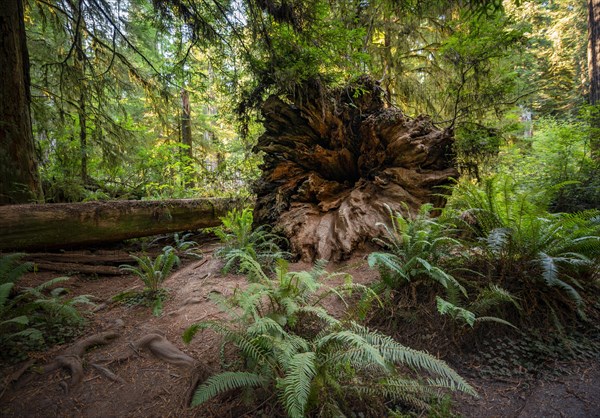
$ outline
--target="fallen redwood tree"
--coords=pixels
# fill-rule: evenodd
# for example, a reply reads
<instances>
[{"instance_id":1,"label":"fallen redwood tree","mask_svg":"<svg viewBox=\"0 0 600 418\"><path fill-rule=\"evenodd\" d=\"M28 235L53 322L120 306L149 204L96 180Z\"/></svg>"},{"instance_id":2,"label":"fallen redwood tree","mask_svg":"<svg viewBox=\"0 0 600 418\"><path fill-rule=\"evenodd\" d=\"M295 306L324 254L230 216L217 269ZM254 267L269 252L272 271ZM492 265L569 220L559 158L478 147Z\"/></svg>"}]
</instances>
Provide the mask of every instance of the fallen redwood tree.
<instances>
[{"instance_id":1,"label":"fallen redwood tree","mask_svg":"<svg viewBox=\"0 0 600 418\"><path fill-rule=\"evenodd\" d=\"M16 205L0 206L0 250L24 250L93 244L119 241L127 239L216 226L220 224L220 217L225 216L228 210L238 206L240 202L234 199L206 199L187 199L152 201L118 201L100 202Z\"/></svg>"},{"instance_id":2,"label":"fallen redwood tree","mask_svg":"<svg viewBox=\"0 0 600 418\"><path fill-rule=\"evenodd\" d=\"M453 164L452 147L453 139L451 131L436 129L427 115L411 119L395 108L386 106L381 97L381 90L377 83L368 77L363 77L349 87L326 91L317 83L308 83L297 96L286 101L272 95L262 106L265 132L259 139L255 150L265 152L261 178L253 187L257 197L254 215L256 224L270 224L282 230L289 239L292 249L306 261L321 258L338 260L347 257L358 247L381 233L380 222L389 222L389 209L407 214L415 211L427 201L441 206L444 199L438 196L445 191L438 186L447 185L458 173Z\"/></svg>"}]
</instances>

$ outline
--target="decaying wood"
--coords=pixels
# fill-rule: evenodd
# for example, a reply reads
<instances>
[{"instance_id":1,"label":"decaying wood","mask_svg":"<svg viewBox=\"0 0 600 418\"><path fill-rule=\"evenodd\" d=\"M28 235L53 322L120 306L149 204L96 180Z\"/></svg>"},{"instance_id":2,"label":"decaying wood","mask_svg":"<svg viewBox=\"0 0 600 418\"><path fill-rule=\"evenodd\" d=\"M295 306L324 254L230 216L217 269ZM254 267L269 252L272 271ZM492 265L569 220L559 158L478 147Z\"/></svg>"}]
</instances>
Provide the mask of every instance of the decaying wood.
<instances>
[{"instance_id":1,"label":"decaying wood","mask_svg":"<svg viewBox=\"0 0 600 418\"><path fill-rule=\"evenodd\" d=\"M338 260L346 257L362 244L381 234L382 228L378 223L389 222L389 209L403 213L416 211L423 203L443 204L443 200L437 196L458 172L453 166L452 149L453 137L450 131L437 129L426 115L411 119L397 109L384 106L379 85L365 76L352 86L334 91L325 91L317 85L306 85L301 94L287 102L273 96L266 101L263 107L265 133L259 138L256 149L265 153L262 176L254 188L257 198L255 209L256 224L268 224L279 227L289 238L293 250L307 260L321 258Z\"/></svg>"},{"instance_id":2,"label":"decaying wood","mask_svg":"<svg viewBox=\"0 0 600 418\"><path fill-rule=\"evenodd\" d=\"M236 199L180 199L159 201L125 201L93 202L69 204L41 204L0 206L0 250L19 250L38 249L121 241L126 239L216 226L220 224L220 217L225 216L228 211L241 203Z\"/></svg>"},{"instance_id":3,"label":"decaying wood","mask_svg":"<svg viewBox=\"0 0 600 418\"><path fill-rule=\"evenodd\" d=\"M104 252L88 253L69 252L59 253L37 252L24 255L24 261L30 261L36 263L42 262L65 263L72 263L94 265L119 265L132 262L132 260L128 253L123 252L119 253L113 252L110 255Z\"/></svg>"},{"instance_id":4,"label":"decaying wood","mask_svg":"<svg viewBox=\"0 0 600 418\"><path fill-rule=\"evenodd\" d=\"M75 263L59 263L38 261L40 262L35 262L35 265L38 270L42 270L59 272L69 274L81 273L86 274L108 275L115 276L126 274L117 267L113 266L95 265L90 265ZM127 262L131 262L130 258Z\"/></svg>"}]
</instances>

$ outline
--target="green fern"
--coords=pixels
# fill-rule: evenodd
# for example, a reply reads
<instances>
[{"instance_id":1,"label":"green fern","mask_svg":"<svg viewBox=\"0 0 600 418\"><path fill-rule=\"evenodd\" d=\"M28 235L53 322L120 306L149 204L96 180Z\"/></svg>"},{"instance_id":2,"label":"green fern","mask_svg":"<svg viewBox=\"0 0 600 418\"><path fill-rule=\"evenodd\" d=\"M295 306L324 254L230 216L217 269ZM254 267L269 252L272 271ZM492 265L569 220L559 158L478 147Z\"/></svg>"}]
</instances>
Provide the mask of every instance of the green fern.
<instances>
[{"instance_id":1,"label":"green fern","mask_svg":"<svg viewBox=\"0 0 600 418\"><path fill-rule=\"evenodd\" d=\"M519 304L511 303L520 312L519 306L554 309L560 309L558 304L574 310L583 317L585 306L583 292L591 292L593 277L600 264L600 230L598 210L572 214L550 214L542 207L534 205L531 193L524 192L507 177L497 177L486 180L479 186L459 182L450 201L453 207L464 214L462 224L471 234L470 244L473 248L470 259L475 269L480 269L485 275L484 283L506 289L519 300ZM473 308L483 308L480 301L475 301ZM540 312L541 315L547 316L548 312ZM503 304L506 309L511 304Z\"/></svg>"},{"instance_id":2,"label":"green fern","mask_svg":"<svg viewBox=\"0 0 600 418\"><path fill-rule=\"evenodd\" d=\"M334 318L321 306L314 305L321 299L316 294L320 291L342 295L344 289L336 290L324 288L318 279L327 273L319 262L311 272L289 272L285 262L278 262L274 278L270 279L262 272L256 271L256 276L263 278L250 284L245 290L238 291L228 300L215 296L220 307L230 314L232 321L204 321L193 325L184 332L183 339L187 344L201 331L209 329L223 336L223 344L235 346L243 359L241 370L226 371L211 378L197 389L192 405L199 405L217 395L235 389L260 387L277 394L276 399L288 417L301 417L317 413L348 413L348 405L355 405L359 399L370 402L384 410L387 401L402 399L405 403L425 409L432 395L438 395L440 388L475 393L468 383L442 361L428 354L402 346L389 337L372 331L353 322L345 324ZM310 333L303 332L299 318L303 314L317 319L319 331ZM408 367L417 377L404 376L400 371ZM355 290L348 281L345 288ZM417 378L421 373L428 378Z\"/></svg>"},{"instance_id":3,"label":"green fern","mask_svg":"<svg viewBox=\"0 0 600 418\"><path fill-rule=\"evenodd\" d=\"M197 389L193 397L191 405L194 406L198 406L217 395L233 389L259 387L265 385L265 379L261 376L254 373L239 371L241 372L225 372L211 377Z\"/></svg>"},{"instance_id":4,"label":"green fern","mask_svg":"<svg viewBox=\"0 0 600 418\"><path fill-rule=\"evenodd\" d=\"M26 255L22 253L14 253L0 256L0 285L8 283L14 283L25 273L29 271L33 268L33 264L29 262L22 263L21 259Z\"/></svg>"},{"instance_id":5,"label":"green fern","mask_svg":"<svg viewBox=\"0 0 600 418\"><path fill-rule=\"evenodd\" d=\"M174 251L168 249L159 255L153 260L148 256L143 256L139 257L132 254L129 255L137 262L137 266L125 264L119 267L123 271L133 273L142 280L147 290L154 292L158 291L162 283L168 276L174 267L180 264L180 260Z\"/></svg>"},{"instance_id":6,"label":"green fern","mask_svg":"<svg viewBox=\"0 0 600 418\"><path fill-rule=\"evenodd\" d=\"M244 266L240 266L242 259L242 255L247 256L268 269L272 269L274 265L275 260L285 258L290 255L286 252L282 251L279 244L285 244L285 240L281 237L270 232L266 226L261 226L253 230L253 216L252 209L246 208L240 211L236 209L229 212L225 217L221 218L223 226L214 229L214 232L221 241L224 246L215 252L215 255L226 260L224 268L224 272L234 271L235 272L240 271L246 273Z\"/></svg>"},{"instance_id":7,"label":"green fern","mask_svg":"<svg viewBox=\"0 0 600 418\"><path fill-rule=\"evenodd\" d=\"M48 342L61 340L60 333L71 334L83 325L83 318L75 306L83 303L92 304L86 294L72 298L65 297L66 289L60 287L56 288L57 284L67 281L69 277L59 277L45 282L35 287L18 288L15 292L14 283L10 282L0 285L0 342L5 347L0 357L12 361L22 360L25 353L23 347L29 347L28 351L43 348Z\"/></svg>"}]
</instances>

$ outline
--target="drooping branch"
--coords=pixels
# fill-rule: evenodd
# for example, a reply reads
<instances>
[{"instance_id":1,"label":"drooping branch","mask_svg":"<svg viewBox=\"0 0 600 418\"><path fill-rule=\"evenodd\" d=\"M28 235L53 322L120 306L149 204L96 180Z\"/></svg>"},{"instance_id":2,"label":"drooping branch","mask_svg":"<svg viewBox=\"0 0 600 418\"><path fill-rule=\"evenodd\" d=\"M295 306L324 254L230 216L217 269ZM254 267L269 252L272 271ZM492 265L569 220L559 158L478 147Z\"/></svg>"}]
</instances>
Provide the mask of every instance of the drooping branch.
<instances>
[{"instance_id":1,"label":"drooping branch","mask_svg":"<svg viewBox=\"0 0 600 418\"><path fill-rule=\"evenodd\" d=\"M386 107L382 99L379 84L364 76L355 85L332 91L325 91L316 84L305 86L292 104L275 97L268 98L263 107L265 132L259 139L256 149L265 153L262 178L255 185L256 198L255 217L257 223L276 225L288 236L293 250L306 260L321 258L338 260L347 257L357 248L382 232L381 222L388 222L390 210L405 213L415 211L424 203L443 204L443 199L437 195L444 191L438 187L448 184L458 173L454 166L451 152L453 140L451 131L436 129L426 115L408 119L399 109Z\"/></svg>"}]
</instances>

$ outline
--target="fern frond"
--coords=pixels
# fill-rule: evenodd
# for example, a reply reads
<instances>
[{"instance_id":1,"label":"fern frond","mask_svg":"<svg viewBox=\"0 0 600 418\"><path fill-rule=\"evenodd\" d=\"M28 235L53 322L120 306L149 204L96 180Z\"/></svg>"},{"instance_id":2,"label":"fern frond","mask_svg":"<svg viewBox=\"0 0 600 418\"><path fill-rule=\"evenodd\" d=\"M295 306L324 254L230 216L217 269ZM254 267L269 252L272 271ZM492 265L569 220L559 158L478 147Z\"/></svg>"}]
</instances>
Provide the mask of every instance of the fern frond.
<instances>
[{"instance_id":1,"label":"fern frond","mask_svg":"<svg viewBox=\"0 0 600 418\"><path fill-rule=\"evenodd\" d=\"M542 252L539 253L537 261L542 269L542 277L547 286L552 287L556 287L564 290L577 306L582 306L584 302L580 295L573 287L562 280L559 279L558 268L553 257L552 257Z\"/></svg>"},{"instance_id":2,"label":"fern frond","mask_svg":"<svg viewBox=\"0 0 600 418\"><path fill-rule=\"evenodd\" d=\"M33 264L29 262L21 263L21 259L26 255L23 253L14 253L1 256L0 259L0 285L8 283L14 283L25 273L31 270L33 266Z\"/></svg>"},{"instance_id":3,"label":"fern frond","mask_svg":"<svg viewBox=\"0 0 600 418\"><path fill-rule=\"evenodd\" d=\"M196 390L192 400L191 406L197 406L202 404L217 395L234 389L243 388L258 387L263 386L266 382L264 378L258 374L247 372L225 372L211 377Z\"/></svg>"},{"instance_id":4,"label":"fern frond","mask_svg":"<svg viewBox=\"0 0 600 418\"><path fill-rule=\"evenodd\" d=\"M408 282L410 282L410 278L401 266L402 262L399 257L395 255L386 253L381 253L375 252L368 255L368 263L371 268L377 267L381 268L382 267L387 269L391 271Z\"/></svg>"},{"instance_id":5,"label":"fern frond","mask_svg":"<svg viewBox=\"0 0 600 418\"><path fill-rule=\"evenodd\" d=\"M68 277L62 276L64 277L59 277L52 279L49 280L35 287L35 291L36 290L40 292L59 283L64 282L70 280L70 277Z\"/></svg>"},{"instance_id":6,"label":"fern frond","mask_svg":"<svg viewBox=\"0 0 600 418\"><path fill-rule=\"evenodd\" d=\"M0 313L2 312L5 306L11 291L15 283L11 282L7 282L7 283L0 284Z\"/></svg>"},{"instance_id":7,"label":"fern frond","mask_svg":"<svg viewBox=\"0 0 600 418\"><path fill-rule=\"evenodd\" d=\"M517 310L521 310L521 308L516 297L506 290L492 283L488 288L483 289L479 294L476 301L469 306L471 310L476 313L483 313L496 306L506 303L512 304Z\"/></svg>"},{"instance_id":8,"label":"fern frond","mask_svg":"<svg viewBox=\"0 0 600 418\"><path fill-rule=\"evenodd\" d=\"M450 315L454 319L460 319L470 326L473 327L476 320L475 314L468 310L453 304L445 300L438 296L436 296L436 304L438 312L442 315Z\"/></svg>"},{"instance_id":9,"label":"fern frond","mask_svg":"<svg viewBox=\"0 0 600 418\"><path fill-rule=\"evenodd\" d=\"M278 382L279 386L282 390L280 395L280 399L285 408L288 415L293 418L300 418L304 417L312 383L312 380L316 374L315 357L315 352L306 352L294 355L291 359L285 371L285 377Z\"/></svg>"}]
</instances>

